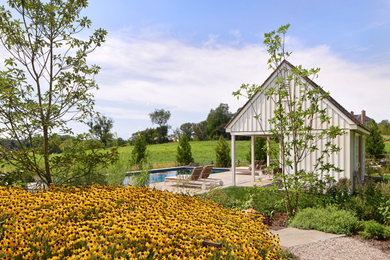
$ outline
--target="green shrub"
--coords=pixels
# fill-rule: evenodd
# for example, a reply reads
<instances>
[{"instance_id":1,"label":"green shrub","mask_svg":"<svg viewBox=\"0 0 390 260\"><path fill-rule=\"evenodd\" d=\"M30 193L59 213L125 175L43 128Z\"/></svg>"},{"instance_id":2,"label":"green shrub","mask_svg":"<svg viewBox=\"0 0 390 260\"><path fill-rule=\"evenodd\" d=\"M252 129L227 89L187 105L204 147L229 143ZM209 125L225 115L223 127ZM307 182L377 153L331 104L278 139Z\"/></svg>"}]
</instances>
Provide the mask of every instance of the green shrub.
<instances>
[{"instance_id":1,"label":"green shrub","mask_svg":"<svg viewBox=\"0 0 390 260\"><path fill-rule=\"evenodd\" d=\"M290 225L297 228L309 229L313 229L330 233L351 235L353 230L355 229L359 221L357 217L351 212L343 210L339 210L334 207L328 207L326 208L308 208L304 209L298 213L292 221Z\"/></svg>"},{"instance_id":2,"label":"green shrub","mask_svg":"<svg viewBox=\"0 0 390 260\"><path fill-rule=\"evenodd\" d=\"M385 227L384 232L384 239L389 240L390 238L390 226L386 226L388 227Z\"/></svg>"},{"instance_id":3,"label":"green shrub","mask_svg":"<svg viewBox=\"0 0 390 260\"><path fill-rule=\"evenodd\" d=\"M143 163L144 163L147 158L147 148L146 139L144 136L138 135L134 138L134 147L132 151L131 162L132 165L139 165Z\"/></svg>"},{"instance_id":4,"label":"green shrub","mask_svg":"<svg viewBox=\"0 0 390 260\"><path fill-rule=\"evenodd\" d=\"M177 148L177 153L176 158L178 163L183 165L187 165L194 161L193 156L192 158L191 146L188 139L187 135L184 132L179 141L179 145Z\"/></svg>"},{"instance_id":5,"label":"green shrub","mask_svg":"<svg viewBox=\"0 0 390 260\"><path fill-rule=\"evenodd\" d=\"M145 169L141 170L140 174L134 176L132 185L136 187L144 187L148 186L150 181L149 180L149 171Z\"/></svg>"},{"instance_id":6,"label":"green shrub","mask_svg":"<svg viewBox=\"0 0 390 260\"><path fill-rule=\"evenodd\" d=\"M336 184L330 187L327 191L327 195L328 195L333 199L335 204L338 205L344 205L350 202L351 200L351 181L345 178L341 178Z\"/></svg>"},{"instance_id":7,"label":"green shrub","mask_svg":"<svg viewBox=\"0 0 390 260\"><path fill-rule=\"evenodd\" d=\"M378 222L383 222L384 218L383 214L387 215L384 209L381 213L381 207L385 201L389 188L384 185L380 183L375 183L371 181L367 181L363 186L357 189L357 195L353 196L351 201L349 205L347 203L346 207L352 210L363 220L374 220Z\"/></svg>"},{"instance_id":8,"label":"green shrub","mask_svg":"<svg viewBox=\"0 0 390 260\"><path fill-rule=\"evenodd\" d=\"M373 220L368 220L370 221L365 221L363 224L363 231L359 232L359 236L360 234L362 238L367 239L384 239L388 234L385 235L385 226ZM386 230L386 234L388 231L389 230Z\"/></svg>"},{"instance_id":9,"label":"green shrub","mask_svg":"<svg viewBox=\"0 0 390 260\"><path fill-rule=\"evenodd\" d=\"M390 197L386 198L380 203L378 210L381 216L382 223L387 224L385 225L390 225Z\"/></svg>"},{"instance_id":10,"label":"green shrub","mask_svg":"<svg viewBox=\"0 0 390 260\"><path fill-rule=\"evenodd\" d=\"M255 140L255 160L259 160L258 161L262 160L266 161L267 159L267 154L266 139L262 137L256 137ZM251 162L251 149L249 149L249 151L246 157L247 161Z\"/></svg>"},{"instance_id":11,"label":"green shrub","mask_svg":"<svg viewBox=\"0 0 390 260\"><path fill-rule=\"evenodd\" d=\"M216 154L216 166L223 167L230 167L231 165L230 147L222 135L221 135L218 142L215 150Z\"/></svg>"}]
</instances>

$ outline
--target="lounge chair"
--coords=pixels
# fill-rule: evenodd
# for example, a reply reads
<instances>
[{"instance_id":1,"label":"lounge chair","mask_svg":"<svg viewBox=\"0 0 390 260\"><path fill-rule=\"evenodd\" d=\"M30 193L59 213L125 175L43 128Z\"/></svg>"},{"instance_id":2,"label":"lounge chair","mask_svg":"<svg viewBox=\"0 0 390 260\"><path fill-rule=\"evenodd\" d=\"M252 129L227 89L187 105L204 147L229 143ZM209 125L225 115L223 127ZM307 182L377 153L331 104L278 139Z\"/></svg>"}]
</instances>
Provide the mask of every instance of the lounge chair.
<instances>
[{"instance_id":1,"label":"lounge chair","mask_svg":"<svg viewBox=\"0 0 390 260\"><path fill-rule=\"evenodd\" d=\"M264 161L265 160L259 160L261 161L255 160L254 164L255 166L255 170L260 170L262 165L263 165ZM249 171L251 171L252 167L252 165L249 165Z\"/></svg>"},{"instance_id":2,"label":"lounge chair","mask_svg":"<svg viewBox=\"0 0 390 260\"><path fill-rule=\"evenodd\" d=\"M168 177L165 178L166 181L176 181L180 180L191 181L195 181L199 179L201 175L203 168L204 167L194 167L190 175L180 175Z\"/></svg>"},{"instance_id":3,"label":"lounge chair","mask_svg":"<svg viewBox=\"0 0 390 260\"><path fill-rule=\"evenodd\" d=\"M223 181L220 179L214 178L210 178L211 173L213 169L213 166L205 166L203 169L199 180L202 181L210 182L214 182L215 185L219 185L221 186L223 185Z\"/></svg>"}]
</instances>

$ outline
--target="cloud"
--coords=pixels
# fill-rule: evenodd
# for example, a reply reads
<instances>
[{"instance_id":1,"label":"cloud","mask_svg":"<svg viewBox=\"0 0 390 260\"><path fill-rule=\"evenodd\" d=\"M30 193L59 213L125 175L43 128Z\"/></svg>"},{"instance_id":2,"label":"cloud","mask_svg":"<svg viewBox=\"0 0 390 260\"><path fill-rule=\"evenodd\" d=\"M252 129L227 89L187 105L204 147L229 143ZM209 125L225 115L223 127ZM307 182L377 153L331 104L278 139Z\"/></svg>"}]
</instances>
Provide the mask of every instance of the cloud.
<instances>
[{"instance_id":1,"label":"cloud","mask_svg":"<svg viewBox=\"0 0 390 260\"><path fill-rule=\"evenodd\" d=\"M89 61L100 65L103 69L97 78L100 88L95 95L97 102L97 110L113 118L118 125L116 130L120 136L126 137L129 133L151 126L148 115L155 108L169 109L172 113L170 124L175 128L186 122L198 122L205 119L211 108L215 108L221 103L228 103L234 113L245 101L234 98L231 93L238 89L242 83L253 83L262 84L271 72L267 68L268 53L261 45L229 44L220 44L216 35L211 35L209 40L198 47L179 40L165 37L160 34L135 35L129 32L121 32L110 36L105 44L90 56ZM368 115L378 121L390 118L388 98L390 93L390 65L362 63L354 63L334 53L328 45L309 47L305 46L297 39L289 37L286 42L294 52L290 60L295 65L301 64L306 68L321 67L319 78L314 80L332 94L334 98L348 110L358 113L364 108Z\"/></svg>"},{"instance_id":2,"label":"cloud","mask_svg":"<svg viewBox=\"0 0 390 260\"><path fill-rule=\"evenodd\" d=\"M235 110L239 107L239 103L235 102L231 93L239 88L242 83L249 82L260 82L266 75L264 69L265 52L256 46L246 46L242 48L235 48L227 46L210 46L210 41L202 47L196 47L171 39L162 39L154 40L131 38L122 35L109 38L106 44L100 50L96 51L90 61L99 64L103 69L97 79L101 88L96 94L96 98L101 100L126 103L130 105L143 104L166 107L175 110L194 112L207 112L221 102L230 103Z\"/></svg>"}]
</instances>

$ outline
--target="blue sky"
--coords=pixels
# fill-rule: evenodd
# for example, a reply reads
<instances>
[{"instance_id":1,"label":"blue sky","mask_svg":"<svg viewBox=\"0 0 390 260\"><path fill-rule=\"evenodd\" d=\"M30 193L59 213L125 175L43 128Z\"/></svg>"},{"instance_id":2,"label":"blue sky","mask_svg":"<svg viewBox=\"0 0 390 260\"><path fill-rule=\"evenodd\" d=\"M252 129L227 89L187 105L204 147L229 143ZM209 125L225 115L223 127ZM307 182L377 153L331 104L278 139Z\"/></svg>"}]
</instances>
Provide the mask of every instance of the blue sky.
<instances>
[{"instance_id":1,"label":"blue sky","mask_svg":"<svg viewBox=\"0 0 390 260\"><path fill-rule=\"evenodd\" d=\"M147 115L156 108L168 109L173 113L169 122L173 130L186 122L198 122L206 119L208 112L222 103L228 103L232 111L236 111L245 100L238 101L230 94L244 83L262 83L269 74L266 64L267 55L262 44L264 33L273 30L286 23L292 24L288 33L287 48L294 52L291 60L293 64L321 68L320 76L317 82L348 110L358 112L365 108L367 115L377 120L390 119L390 106L388 102L390 91L390 1L381 0L373 1L200 1L133 1L117 0L105 1L91 0L85 13L93 22L93 28L103 27L109 32L105 45L90 56L90 61L102 66L102 70L97 79L101 89L96 93L96 110L114 119L114 131L120 136L127 139L133 132L153 126Z\"/></svg>"}]
</instances>

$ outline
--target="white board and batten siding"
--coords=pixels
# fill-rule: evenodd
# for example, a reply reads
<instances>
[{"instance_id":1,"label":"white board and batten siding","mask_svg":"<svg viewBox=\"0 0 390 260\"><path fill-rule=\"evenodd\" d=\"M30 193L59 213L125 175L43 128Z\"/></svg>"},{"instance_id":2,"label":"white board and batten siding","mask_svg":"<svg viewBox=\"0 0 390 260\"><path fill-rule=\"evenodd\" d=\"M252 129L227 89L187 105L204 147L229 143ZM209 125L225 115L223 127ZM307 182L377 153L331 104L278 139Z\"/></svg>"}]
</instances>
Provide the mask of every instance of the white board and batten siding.
<instances>
[{"instance_id":1,"label":"white board and batten siding","mask_svg":"<svg viewBox=\"0 0 390 260\"><path fill-rule=\"evenodd\" d=\"M328 99L323 99L320 105L320 109L326 109L327 113L331 118L330 123L321 124L320 119L315 119L313 123L313 129L319 131L324 129L328 129L330 125L337 126L346 132L332 141L341 148L340 152L330 155L325 161L333 164L344 171L340 172L332 172L329 174L337 180L341 178L351 178L353 171L357 169L358 163L357 133L352 130L351 126L355 124L352 120L341 111ZM269 136L272 126L268 121L274 116L275 102L271 99L267 99L263 93L258 92L254 96L229 123L226 127L226 131L233 135L260 136ZM313 166L320 155L320 150L310 154L299 164L299 168L303 168L309 171L313 169ZM274 73L262 86L266 88L274 84L276 74ZM326 140L317 140L317 146L319 150L325 149ZM294 93L298 98L300 94L297 88ZM363 147L364 145L364 137L363 139Z\"/></svg>"}]
</instances>

